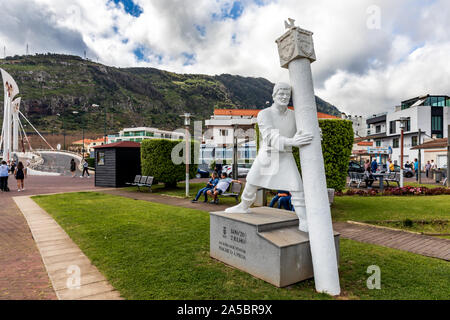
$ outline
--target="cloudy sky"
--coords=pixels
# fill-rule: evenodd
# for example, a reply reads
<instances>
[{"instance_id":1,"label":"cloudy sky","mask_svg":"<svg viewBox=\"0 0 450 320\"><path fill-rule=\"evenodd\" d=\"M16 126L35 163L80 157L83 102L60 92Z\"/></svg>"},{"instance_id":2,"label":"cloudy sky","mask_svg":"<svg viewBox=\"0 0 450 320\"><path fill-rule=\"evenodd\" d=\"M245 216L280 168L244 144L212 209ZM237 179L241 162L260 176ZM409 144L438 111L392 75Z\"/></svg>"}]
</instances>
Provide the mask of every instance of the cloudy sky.
<instances>
[{"instance_id":1,"label":"cloudy sky","mask_svg":"<svg viewBox=\"0 0 450 320\"><path fill-rule=\"evenodd\" d=\"M89 58L105 64L120 67L149 66L176 72L215 74L226 73L266 78L274 82L288 80L288 72L280 67L275 40L284 33L284 19L295 18L298 26L313 31L318 61L313 64L316 92L322 98L338 106L342 111L355 115L368 115L389 110L403 100L427 93L450 95L450 5L447 0L268 0L15 0L0 0L1 16L0 23L0 47L6 46L7 55L24 54L28 42L30 53L54 52L80 55L86 51Z\"/></svg>"}]
</instances>

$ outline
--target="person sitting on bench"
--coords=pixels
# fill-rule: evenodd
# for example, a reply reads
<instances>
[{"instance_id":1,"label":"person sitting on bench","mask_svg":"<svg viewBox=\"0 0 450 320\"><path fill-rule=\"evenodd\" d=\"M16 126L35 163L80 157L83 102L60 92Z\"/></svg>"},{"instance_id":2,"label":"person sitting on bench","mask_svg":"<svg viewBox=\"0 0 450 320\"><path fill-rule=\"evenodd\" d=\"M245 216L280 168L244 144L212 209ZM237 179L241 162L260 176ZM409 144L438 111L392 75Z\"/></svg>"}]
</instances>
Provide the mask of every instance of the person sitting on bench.
<instances>
[{"instance_id":1,"label":"person sitting on bench","mask_svg":"<svg viewBox=\"0 0 450 320\"><path fill-rule=\"evenodd\" d=\"M203 195L205 196L205 198L204 202L207 202L207 194L206 196L207 191L214 189L215 186L219 183L218 174L217 172L213 172L211 175L211 178L207 184L206 187L200 190L199 191L196 196L192 201L194 203L198 202L199 198Z\"/></svg>"},{"instance_id":2,"label":"person sitting on bench","mask_svg":"<svg viewBox=\"0 0 450 320\"><path fill-rule=\"evenodd\" d=\"M290 192L281 190L280 189L277 193L277 194L273 199L270 204L269 207L273 208L278 201L278 209L281 209L282 207L287 210L290 211L291 211L291 203L290 205L291 200L291 196Z\"/></svg>"},{"instance_id":3,"label":"person sitting on bench","mask_svg":"<svg viewBox=\"0 0 450 320\"><path fill-rule=\"evenodd\" d=\"M208 190L205 196L205 200L207 201L207 197L208 195L212 197L213 197L213 201L210 203L218 204L218 196L223 194L227 191L231 184L232 183L237 183L242 184L242 182L237 180L233 180L230 178L228 178L226 173L222 171L221 178L221 179L216 186L212 190Z\"/></svg>"}]
</instances>

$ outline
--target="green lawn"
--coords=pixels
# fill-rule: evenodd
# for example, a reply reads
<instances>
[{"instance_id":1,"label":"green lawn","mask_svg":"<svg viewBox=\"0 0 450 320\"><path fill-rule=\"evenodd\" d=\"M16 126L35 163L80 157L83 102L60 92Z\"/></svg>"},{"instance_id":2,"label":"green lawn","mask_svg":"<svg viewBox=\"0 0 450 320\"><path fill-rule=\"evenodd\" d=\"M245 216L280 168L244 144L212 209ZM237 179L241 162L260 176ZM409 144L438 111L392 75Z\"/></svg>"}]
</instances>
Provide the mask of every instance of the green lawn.
<instances>
[{"instance_id":1,"label":"green lawn","mask_svg":"<svg viewBox=\"0 0 450 320\"><path fill-rule=\"evenodd\" d=\"M330 297L315 293L312 279L284 289L276 288L245 273L226 266L209 258L209 216L207 212L139 201L100 193L76 193L69 194L33 197L35 201L54 217L112 284L126 299L329 299ZM443 261L386 248L342 240L341 245L341 281L345 299L449 299L450 274L450 264ZM370 265L377 265L381 268L382 290L368 290L366 284L367 277L366 270ZM338 208L344 208L346 200L338 199Z\"/></svg>"},{"instance_id":2,"label":"green lawn","mask_svg":"<svg viewBox=\"0 0 450 320\"><path fill-rule=\"evenodd\" d=\"M450 220L450 196L444 195L442 196L410 196L396 197L392 196L380 197L372 197L350 196L336 197L332 209L333 219L337 221L346 221L350 220L357 221L368 221L391 220L402 221L406 219L415 220Z\"/></svg>"}]
</instances>

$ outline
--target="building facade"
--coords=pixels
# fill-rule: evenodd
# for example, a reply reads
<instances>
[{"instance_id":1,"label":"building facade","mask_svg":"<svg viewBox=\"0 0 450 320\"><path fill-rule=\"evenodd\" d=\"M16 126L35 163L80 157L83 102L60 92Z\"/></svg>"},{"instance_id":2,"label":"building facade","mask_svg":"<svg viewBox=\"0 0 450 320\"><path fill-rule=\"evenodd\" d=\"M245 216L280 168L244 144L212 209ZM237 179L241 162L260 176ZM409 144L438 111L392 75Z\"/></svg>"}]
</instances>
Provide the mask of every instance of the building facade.
<instances>
[{"instance_id":1,"label":"building facade","mask_svg":"<svg viewBox=\"0 0 450 320\"><path fill-rule=\"evenodd\" d=\"M139 143L145 140L150 139L166 139L177 140L184 139L184 134L179 132L174 132L162 130L154 128L142 127L137 128L126 128L121 131L118 135L109 135L108 138L109 143L115 143L125 141L137 142Z\"/></svg>"},{"instance_id":2,"label":"building facade","mask_svg":"<svg viewBox=\"0 0 450 320\"><path fill-rule=\"evenodd\" d=\"M401 119L405 120L403 152L404 150L404 163L414 161L419 155L418 150L413 148L429 140L447 138L448 136L448 125L450 122L450 98L447 96L439 96L427 95L403 101L400 106L395 107L394 112L375 115L367 119L367 138L374 142L375 147L385 150L389 150L390 157L395 163L400 164L401 152ZM422 152L422 157L421 162L425 165L425 156ZM419 140L419 129L421 132L421 136ZM383 159L380 159L383 163Z\"/></svg>"}]
</instances>

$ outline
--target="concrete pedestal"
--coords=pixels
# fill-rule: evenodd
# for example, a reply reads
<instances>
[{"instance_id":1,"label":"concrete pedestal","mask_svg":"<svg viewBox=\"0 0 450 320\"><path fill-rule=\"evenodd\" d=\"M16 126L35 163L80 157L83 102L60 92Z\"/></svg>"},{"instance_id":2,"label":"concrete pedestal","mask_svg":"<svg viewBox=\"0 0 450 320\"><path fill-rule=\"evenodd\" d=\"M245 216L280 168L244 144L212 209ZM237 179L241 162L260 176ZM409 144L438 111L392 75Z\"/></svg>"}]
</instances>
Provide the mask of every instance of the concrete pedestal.
<instances>
[{"instance_id":1,"label":"concrete pedestal","mask_svg":"<svg viewBox=\"0 0 450 320\"><path fill-rule=\"evenodd\" d=\"M314 277L310 246L308 234L302 232L298 230L299 221L296 215L288 211L263 207L261 208L253 208L251 214L229 214L222 212L211 213L210 232L210 253L211 257L233 267L237 268L278 287L285 287ZM339 252L339 233L334 233L336 252Z\"/></svg>"}]
</instances>

